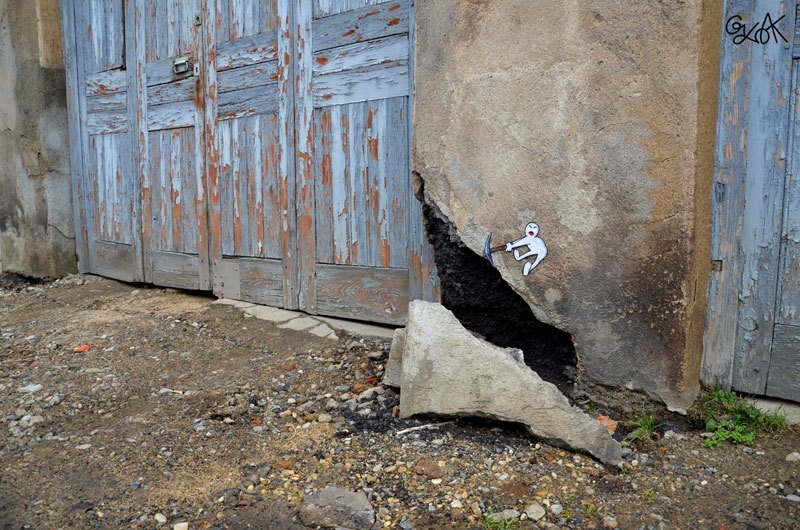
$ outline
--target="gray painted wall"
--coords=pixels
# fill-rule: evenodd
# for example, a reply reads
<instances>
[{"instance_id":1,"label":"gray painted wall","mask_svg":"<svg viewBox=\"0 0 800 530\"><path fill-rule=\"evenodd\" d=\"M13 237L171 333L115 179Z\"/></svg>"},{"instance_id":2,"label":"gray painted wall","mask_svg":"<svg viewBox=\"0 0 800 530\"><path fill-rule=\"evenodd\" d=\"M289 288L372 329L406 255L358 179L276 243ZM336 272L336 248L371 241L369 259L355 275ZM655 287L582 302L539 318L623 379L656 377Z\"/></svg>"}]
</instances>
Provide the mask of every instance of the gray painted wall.
<instances>
[{"instance_id":1,"label":"gray painted wall","mask_svg":"<svg viewBox=\"0 0 800 530\"><path fill-rule=\"evenodd\" d=\"M456 227L464 244L481 254L487 233L492 230L494 244L521 238L526 222L537 221L550 255L526 278L521 265L505 252L495 253L494 262L507 282L528 301L537 317L574 335L583 381L642 390L677 410L687 407L698 393L708 257L708 186L712 175L714 115L719 42L719 15L713 2L668 0L631 3L623 0L421 0L417 3L416 39L414 169L423 180L427 200L436 204Z\"/></svg>"},{"instance_id":2,"label":"gray painted wall","mask_svg":"<svg viewBox=\"0 0 800 530\"><path fill-rule=\"evenodd\" d=\"M59 277L74 271L76 266L71 196L66 104L65 74L62 67L44 68L40 65L39 42L36 2L26 1L0 0L0 123L0 265L3 271L38 277ZM46 32L60 39L60 28L44 25Z\"/></svg>"}]
</instances>

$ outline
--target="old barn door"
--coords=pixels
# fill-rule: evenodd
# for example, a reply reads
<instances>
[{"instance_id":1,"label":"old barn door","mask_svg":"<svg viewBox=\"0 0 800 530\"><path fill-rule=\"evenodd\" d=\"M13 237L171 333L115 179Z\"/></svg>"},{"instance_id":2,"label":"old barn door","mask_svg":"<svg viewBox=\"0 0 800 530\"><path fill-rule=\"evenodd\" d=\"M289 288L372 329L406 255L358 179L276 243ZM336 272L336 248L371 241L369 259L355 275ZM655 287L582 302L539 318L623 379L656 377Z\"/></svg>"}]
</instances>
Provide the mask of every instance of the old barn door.
<instances>
[{"instance_id":1,"label":"old barn door","mask_svg":"<svg viewBox=\"0 0 800 530\"><path fill-rule=\"evenodd\" d=\"M215 18L207 24L216 31L207 44L216 58L208 118L214 164L210 163L214 290L220 295L323 314L392 323L404 323L409 297L430 299L435 297L431 256L422 236L422 219L419 204L413 197L409 161L409 127L411 11L410 1L336 0L243 2L239 0L216 0Z\"/></svg>"},{"instance_id":2,"label":"old barn door","mask_svg":"<svg viewBox=\"0 0 800 530\"><path fill-rule=\"evenodd\" d=\"M204 176L203 112L205 97L201 74L203 9L200 0L137 0L136 4L137 76L140 115L138 135L146 140L139 142L139 172L142 188L145 280L160 285L194 289L210 289L207 209Z\"/></svg>"},{"instance_id":3,"label":"old barn door","mask_svg":"<svg viewBox=\"0 0 800 530\"><path fill-rule=\"evenodd\" d=\"M286 1L264 0L257 2L238 0L217 0L209 3L208 48L212 50L207 68L211 75L207 114L209 138L211 197L211 225L214 290L220 296L291 308L297 307L294 291L297 263L291 237L295 227L293 141L293 93L291 73L292 35L289 28L290 6Z\"/></svg>"},{"instance_id":4,"label":"old barn door","mask_svg":"<svg viewBox=\"0 0 800 530\"><path fill-rule=\"evenodd\" d=\"M67 53L65 59L69 73L68 85L72 114L70 129L77 244L80 270L128 281L143 280L142 248L136 142L137 96L134 70L127 67L136 63L132 43L133 25L123 0L67 0L63 5L65 16L65 40L74 54Z\"/></svg>"},{"instance_id":5,"label":"old barn door","mask_svg":"<svg viewBox=\"0 0 800 530\"><path fill-rule=\"evenodd\" d=\"M296 112L297 189L300 272L300 307L314 313L345 314L355 318L400 323L404 321L415 272L419 273L421 252L418 202L413 199L409 165L409 124L411 3L407 0L379 3L368 0L318 0L297 3L298 42Z\"/></svg>"},{"instance_id":6,"label":"old barn door","mask_svg":"<svg viewBox=\"0 0 800 530\"><path fill-rule=\"evenodd\" d=\"M63 5L67 65L72 113L71 131L80 270L129 281L142 280L162 285L194 289L210 289L206 208L203 179L204 155L202 133L204 96L199 69L195 67L202 52L202 7L199 0L64 0Z\"/></svg>"},{"instance_id":7,"label":"old barn door","mask_svg":"<svg viewBox=\"0 0 800 530\"><path fill-rule=\"evenodd\" d=\"M63 0L67 49L76 46L68 61L73 119L76 186L83 240L79 246L82 270L118 278L192 289L212 289L218 295L317 313L399 324L405 321L410 298L436 299L437 293L431 251L423 236L421 206L413 196L409 159L412 16L411 1L341 0Z\"/></svg>"},{"instance_id":8,"label":"old barn door","mask_svg":"<svg viewBox=\"0 0 800 530\"><path fill-rule=\"evenodd\" d=\"M795 1L731 0L726 5L722 66L713 216L712 265L703 375L708 384L745 392L800 401L800 177L800 64L800 45L795 27L798 20Z\"/></svg>"}]
</instances>

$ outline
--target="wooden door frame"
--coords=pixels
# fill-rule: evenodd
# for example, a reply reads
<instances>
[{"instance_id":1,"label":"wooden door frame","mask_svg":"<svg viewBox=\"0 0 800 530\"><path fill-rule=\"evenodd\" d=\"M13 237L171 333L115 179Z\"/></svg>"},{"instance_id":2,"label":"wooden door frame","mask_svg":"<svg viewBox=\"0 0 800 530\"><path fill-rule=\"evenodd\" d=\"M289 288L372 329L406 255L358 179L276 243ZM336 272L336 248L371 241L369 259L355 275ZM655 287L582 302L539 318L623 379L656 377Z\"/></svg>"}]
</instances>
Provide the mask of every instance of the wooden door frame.
<instances>
[{"instance_id":1,"label":"wooden door frame","mask_svg":"<svg viewBox=\"0 0 800 530\"><path fill-rule=\"evenodd\" d=\"M792 36L787 43L771 41L766 44L746 42L737 45L725 30L728 19L737 14L756 13L757 0L726 0L722 29L720 82L714 179L712 191L712 236L707 318L701 379L710 387L736 390L763 395L766 390L773 334L777 289L780 266L779 255L788 141L792 58ZM779 3L789 9L779 13L771 5L773 20L785 14L790 30L794 28L795 0Z\"/></svg>"}]
</instances>

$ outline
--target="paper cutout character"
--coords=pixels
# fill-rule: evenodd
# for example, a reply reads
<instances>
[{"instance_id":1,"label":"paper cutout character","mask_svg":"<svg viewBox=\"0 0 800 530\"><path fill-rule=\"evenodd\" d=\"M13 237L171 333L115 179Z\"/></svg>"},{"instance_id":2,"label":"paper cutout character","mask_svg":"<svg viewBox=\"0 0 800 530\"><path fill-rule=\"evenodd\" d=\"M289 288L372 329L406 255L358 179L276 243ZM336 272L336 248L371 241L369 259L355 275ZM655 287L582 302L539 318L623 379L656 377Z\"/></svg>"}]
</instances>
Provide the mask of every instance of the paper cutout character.
<instances>
[{"instance_id":1,"label":"paper cutout character","mask_svg":"<svg viewBox=\"0 0 800 530\"><path fill-rule=\"evenodd\" d=\"M517 261L523 261L532 256L536 256L533 261L526 261L523 267L523 273L526 277L547 255L547 248L543 239L538 236L539 232L539 228L538 224L531 222L525 226L525 236L512 242L506 244L506 252L513 252L514 256ZM527 251L520 253L521 247L527 247Z\"/></svg>"}]
</instances>

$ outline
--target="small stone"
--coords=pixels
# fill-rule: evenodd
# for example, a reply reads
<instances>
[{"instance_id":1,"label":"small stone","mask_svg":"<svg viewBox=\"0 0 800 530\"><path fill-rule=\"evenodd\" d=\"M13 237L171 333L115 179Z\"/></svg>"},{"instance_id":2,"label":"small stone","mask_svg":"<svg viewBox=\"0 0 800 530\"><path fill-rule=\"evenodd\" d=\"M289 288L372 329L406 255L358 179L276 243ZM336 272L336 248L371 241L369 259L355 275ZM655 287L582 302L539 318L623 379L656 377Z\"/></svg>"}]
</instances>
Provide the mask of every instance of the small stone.
<instances>
[{"instance_id":1,"label":"small stone","mask_svg":"<svg viewBox=\"0 0 800 530\"><path fill-rule=\"evenodd\" d=\"M476 517L480 517L482 515L482 511L480 505L477 501L473 501L470 505L470 508L472 512Z\"/></svg>"},{"instance_id":2,"label":"small stone","mask_svg":"<svg viewBox=\"0 0 800 530\"><path fill-rule=\"evenodd\" d=\"M792 452L785 457L785 461L790 462L795 462L800 461L800 453L796 452Z\"/></svg>"},{"instance_id":3,"label":"small stone","mask_svg":"<svg viewBox=\"0 0 800 530\"><path fill-rule=\"evenodd\" d=\"M559 516L563 511L563 507L561 504L555 503L550 506L551 511L554 515Z\"/></svg>"},{"instance_id":4,"label":"small stone","mask_svg":"<svg viewBox=\"0 0 800 530\"><path fill-rule=\"evenodd\" d=\"M276 460L272 465L272 467L280 469L289 470L293 468L294 468L295 463L293 461L283 460Z\"/></svg>"},{"instance_id":5,"label":"small stone","mask_svg":"<svg viewBox=\"0 0 800 530\"><path fill-rule=\"evenodd\" d=\"M324 413L319 415L317 419L319 423L331 423L332 419L332 416Z\"/></svg>"},{"instance_id":6,"label":"small stone","mask_svg":"<svg viewBox=\"0 0 800 530\"><path fill-rule=\"evenodd\" d=\"M161 513L157 513L153 516L158 524L161 525L165 524L167 521L167 517Z\"/></svg>"},{"instance_id":7,"label":"small stone","mask_svg":"<svg viewBox=\"0 0 800 530\"><path fill-rule=\"evenodd\" d=\"M435 479L431 479L431 483L434 485L438 485L442 484L443 480L441 478L437 478Z\"/></svg>"},{"instance_id":8,"label":"small stone","mask_svg":"<svg viewBox=\"0 0 800 530\"><path fill-rule=\"evenodd\" d=\"M540 519L545 516L546 512L544 508L540 504L536 503L533 503L525 508L524 512L529 519L535 521Z\"/></svg>"},{"instance_id":9,"label":"small stone","mask_svg":"<svg viewBox=\"0 0 800 530\"><path fill-rule=\"evenodd\" d=\"M82 444L75 446L75 449L78 450L85 450L91 448L91 444L85 443L87 444Z\"/></svg>"},{"instance_id":10,"label":"small stone","mask_svg":"<svg viewBox=\"0 0 800 530\"><path fill-rule=\"evenodd\" d=\"M187 522L180 522L173 525L173 530L189 530L189 523Z\"/></svg>"},{"instance_id":11,"label":"small stone","mask_svg":"<svg viewBox=\"0 0 800 530\"><path fill-rule=\"evenodd\" d=\"M44 385L38 384L30 384L23 387L18 388L18 392L23 393L33 393L38 391L42 389Z\"/></svg>"},{"instance_id":12,"label":"small stone","mask_svg":"<svg viewBox=\"0 0 800 530\"><path fill-rule=\"evenodd\" d=\"M455 499L450 503L450 507L454 509L459 509L463 508L463 504L460 500L456 499Z\"/></svg>"},{"instance_id":13,"label":"small stone","mask_svg":"<svg viewBox=\"0 0 800 530\"><path fill-rule=\"evenodd\" d=\"M431 460L422 459L414 466L414 473L430 479L437 479L443 477L443 469L435 462L429 461Z\"/></svg>"},{"instance_id":14,"label":"small stone","mask_svg":"<svg viewBox=\"0 0 800 530\"><path fill-rule=\"evenodd\" d=\"M501 512L497 513L493 513L488 516L490 520L495 523L515 521L518 521L520 517L520 513L516 510L510 509L506 509Z\"/></svg>"},{"instance_id":15,"label":"small stone","mask_svg":"<svg viewBox=\"0 0 800 530\"><path fill-rule=\"evenodd\" d=\"M605 516L603 519L603 524L605 528L618 528L618 524L617 519L611 516Z\"/></svg>"},{"instance_id":16,"label":"small stone","mask_svg":"<svg viewBox=\"0 0 800 530\"><path fill-rule=\"evenodd\" d=\"M338 487L330 487L319 492L308 495L299 514L300 519L305 526L330 528L335 527L344 527L356 530L369 530L375 521L375 513L364 492L355 493Z\"/></svg>"},{"instance_id":17,"label":"small stone","mask_svg":"<svg viewBox=\"0 0 800 530\"><path fill-rule=\"evenodd\" d=\"M800 502L800 496L792 494L786 496L786 499L792 502Z\"/></svg>"}]
</instances>

